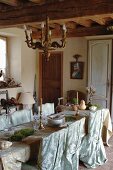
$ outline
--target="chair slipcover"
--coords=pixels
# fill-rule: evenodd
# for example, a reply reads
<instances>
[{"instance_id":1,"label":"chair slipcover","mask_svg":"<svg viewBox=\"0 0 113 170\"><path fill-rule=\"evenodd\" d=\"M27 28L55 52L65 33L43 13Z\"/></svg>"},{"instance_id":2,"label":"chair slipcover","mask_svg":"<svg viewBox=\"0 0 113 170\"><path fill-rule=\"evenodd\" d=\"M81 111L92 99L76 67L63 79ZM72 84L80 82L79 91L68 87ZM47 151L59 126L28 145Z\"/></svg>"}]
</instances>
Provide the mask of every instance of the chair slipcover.
<instances>
[{"instance_id":1,"label":"chair slipcover","mask_svg":"<svg viewBox=\"0 0 113 170\"><path fill-rule=\"evenodd\" d=\"M46 104L42 104L42 112L44 116L47 116L54 113L55 112L54 109L54 103L44 103ZM39 106L39 110L40 112L40 108Z\"/></svg>"},{"instance_id":2,"label":"chair slipcover","mask_svg":"<svg viewBox=\"0 0 113 170\"><path fill-rule=\"evenodd\" d=\"M65 168L62 163L63 161L64 163L63 158L63 156L66 144L67 128L65 129L63 129L59 131L53 133L46 137L42 138L40 146L38 155L38 159L37 166L36 165L32 166L33 165L23 164L22 166L22 170L64 170Z\"/></svg>"},{"instance_id":3,"label":"chair slipcover","mask_svg":"<svg viewBox=\"0 0 113 170\"><path fill-rule=\"evenodd\" d=\"M38 168L41 170L63 170L66 168L64 167L63 166L62 161L65 148L66 144L67 128L65 129L63 129L59 131L53 133L47 137L46 137L42 139L42 142L40 146L38 158Z\"/></svg>"},{"instance_id":4,"label":"chair slipcover","mask_svg":"<svg viewBox=\"0 0 113 170\"><path fill-rule=\"evenodd\" d=\"M84 164L87 168L96 168L96 167L105 163L107 159L106 160L106 155L105 150L102 139L101 134L103 122L103 115L102 110L99 110L95 112L90 112L88 124L88 133L83 139L80 152L80 159Z\"/></svg>"},{"instance_id":5,"label":"chair slipcover","mask_svg":"<svg viewBox=\"0 0 113 170\"><path fill-rule=\"evenodd\" d=\"M68 130L66 143L65 158L66 156L65 164L65 168L63 169L68 170L78 170L79 164L79 155L81 143L81 141L84 135L84 130L85 118L83 118L79 120L70 125L69 124Z\"/></svg>"},{"instance_id":6,"label":"chair slipcover","mask_svg":"<svg viewBox=\"0 0 113 170\"><path fill-rule=\"evenodd\" d=\"M13 126L14 126L25 123L29 122L33 120L33 117L32 110L22 110L14 112L13 112L10 117L11 118L11 122Z\"/></svg>"},{"instance_id":7,"label":"chair slipcover","mask_svg":"<svg viewBox=\"0 0 113 170\"><path fill-rule=\"evenodd\" d=\"M8 116L5 114L1 115L0 116L0 130L3 130L8 128L10 123L10 121L9 116Z\"/></svg>"},{"instance_id":8,"label":"chair slipcover","mask_svg":"<svg viewBox=\"0 0 113 170\"><path fill-rule=\"evenodd\" d=\"M76 170L78 169L79 157L79 152L80 148L81 140L84 135L84 128L85 118L83 118L69 125L69 127L65 128L53 133L46 137L42 138L40 145L38 156L37 167L35 166L37 165L32 166L27 164L23 164L22 169L23 170L46 170Z\"/></svg>"}]
</instances>

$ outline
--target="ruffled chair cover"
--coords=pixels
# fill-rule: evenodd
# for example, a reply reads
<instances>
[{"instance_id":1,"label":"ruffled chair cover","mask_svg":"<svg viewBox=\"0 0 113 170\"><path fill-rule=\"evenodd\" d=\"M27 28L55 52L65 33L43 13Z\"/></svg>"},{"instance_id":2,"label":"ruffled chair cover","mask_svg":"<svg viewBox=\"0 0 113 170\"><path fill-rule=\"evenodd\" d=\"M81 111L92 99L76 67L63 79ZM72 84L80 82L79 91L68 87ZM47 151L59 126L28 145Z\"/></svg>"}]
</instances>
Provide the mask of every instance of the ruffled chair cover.
<instances>
[{"instance_id":1,"label":"ruffled chair cover","mask_svg":"<svg viewBox=\"0 0 113 170\"><path fill-rule=\"evenodd\" d=\"M82 137L84 136L84 132L85 118L83 118L71 124L66 128L65 128L53 133L46 137L42 138L40 145L38 156L37 167L36 165L32 166L27 164L23 164L22 169L23 170L78 170L79 158L79 153L81 142Z\"/></svg>"},{"instance_id":2,"label":"ruffled chair cover","mask_svg":"<svg viewBox=\"0 0 113 170\"><path fill-rule=\"evenodd\" d=\"M38 158L38 168L41 170L63 170L66 168L62 166L64 165L62 163L63 159L63 156L66 144L67 128L65 129L63 129L59 131L53 133L47 137L46 137L42 139L42 144L41 142Z\"/></svg>"},{"instance_id":3,"label":"ruffled chair cover","mask_svg":"<svg viewBox=\"0 0 113 170\"><path fill-rule=\"evenodd\" d=\"M43 116L47 116L54 113L55 112L54 109L54 103L44 103L46 104L42 104L42 110ZM40 110L40 105L39 107L39 112Z\"/></svg>"},{"instance_id":4,"label":"ruffled chair cover","mask_svg":"<svg viewBox=\"0 0 113 170\"><path fill-rule=\"evenodd\" d=\"M32 110L29 110L25 109L27 110L23 110L17 111L12 113L10 117L12 125L14 126L29 122L33 120L33 117Z\"/></svg>"},{"instance_id":5,"label":"ruffled chair cover","mask_svg":"<svg viewBox=\"0 0 113 170\"><path fill-rule=\"evenodd\" d=\"M37 167L36 165L32 166L27 164L23 164L22 169L23 170L65 170L63 157L64 152L66 144L67 128L65 129L63 129L59 131L53 133L46 137L42 138L42 139L39 150L38 156Z\"/></svg>"},{"instance_id":6,"label":"ruffled chair cover","mask_svg":"<svg viewBox=\"0 0 113 170\"><path fill-rule=\"evenodd\" d=\"M8 128L10 123L10 121L9 116L8 116L5 114L4 114L0 116L0 130L3 130Z\"/></svg>"},{"instance_id":7,"label":"ruffled chair cover","mask_svg":"<svg viewBox=\"0 0 113 170\"><path fill-rule=\"evenodd\" d=\"M70 125L69 124L67 136L66 142L67 140L66 144L65 157L66 158L64 163L65 163L64 169L67 170L78 170L79 164L79 154L81 143L81 141L84 135L84 130L85 118L83 118L79 120Z\"/></svg>"},{"instance_id":8,"label":"ruffled chair cover","mask_svg":"<svg viewBox=\"0 0 113 170\"><path fill-rule=\"evenodd\" d=\"M80 159L84 164L87 168L96 168L96 167L105 163L107 159L106 160L106 155L105 150L102 139L101 134L103 122L103 115L102 110L99 110L95 112L90 112L89 116L88 125L88 133L83 139L80 152Z\"/></svg>"}]
</instances>

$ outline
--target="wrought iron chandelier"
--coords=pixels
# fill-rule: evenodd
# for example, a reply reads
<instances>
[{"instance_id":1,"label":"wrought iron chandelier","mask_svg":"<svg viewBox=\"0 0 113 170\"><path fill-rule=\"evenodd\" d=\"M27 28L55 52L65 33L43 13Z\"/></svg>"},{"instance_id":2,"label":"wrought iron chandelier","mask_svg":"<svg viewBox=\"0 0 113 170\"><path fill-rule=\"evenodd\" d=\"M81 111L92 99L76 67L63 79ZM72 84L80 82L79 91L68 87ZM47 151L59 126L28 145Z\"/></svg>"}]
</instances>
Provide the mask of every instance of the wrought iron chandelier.
<instances>
[{"instance_id":1,"label":"wrought iron chandelier","mask_svg":"<svg viewBox=\"0 0 113 170\"><path fill-rule=\"evenodd\" d=\"M30 29L29 33L30 32L29 34L27 28L24 24L24 27L26 39L25 43L26 42L28 47L34 49L38 49L43 51L43 55L45 56L47 61L48 61L50 56L50 52L53 50L56 50L58 48L64 48L66 44L66 34L67 30L65 25L66 24L62 25L62 40L61 38L60 43L56 41L52 41L51 38L52 40L51 34L52 36L52 30L50 29L49 22L49 17L46 17L46 19L45 24L43 21L41 24L41 35L38 41L37 40L33 40L32 30Z\"/></svg>"}]
</instances>

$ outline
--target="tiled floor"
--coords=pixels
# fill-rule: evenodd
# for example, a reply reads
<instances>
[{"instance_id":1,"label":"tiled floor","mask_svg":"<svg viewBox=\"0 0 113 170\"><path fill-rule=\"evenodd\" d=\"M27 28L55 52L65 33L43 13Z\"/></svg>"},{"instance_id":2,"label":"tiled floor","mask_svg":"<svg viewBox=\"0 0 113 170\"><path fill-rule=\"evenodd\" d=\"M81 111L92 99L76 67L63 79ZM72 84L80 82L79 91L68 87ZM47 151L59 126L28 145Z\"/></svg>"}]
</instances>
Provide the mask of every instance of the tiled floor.
<instances>
[{"instance_id":1,"label":"tiled floor","mask_svg":"<svg viewBox=\"0 0 113 170\"><path fill-rule=\"evenodd\" d=\"M108 161L103 165L98 167L99 168L95 168L95 170L113 170L113 135L109 141L110 146L108 147L109 146L105 146L106 153ZM91 170L93 169L88 169L81 163L80 162L79 170Z\"/></svg>"}]
</instances>

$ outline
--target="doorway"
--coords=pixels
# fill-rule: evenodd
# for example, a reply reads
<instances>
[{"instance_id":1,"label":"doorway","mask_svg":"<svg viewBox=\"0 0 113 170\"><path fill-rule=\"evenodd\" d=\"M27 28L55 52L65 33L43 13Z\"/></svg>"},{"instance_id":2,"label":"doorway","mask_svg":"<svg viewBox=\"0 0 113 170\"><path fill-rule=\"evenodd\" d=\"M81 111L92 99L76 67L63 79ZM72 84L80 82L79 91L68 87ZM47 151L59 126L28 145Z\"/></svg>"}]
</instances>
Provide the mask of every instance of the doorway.
<instances>
[{"instance_id":1,"label":"doorway","mask_svg":"<svg viewBox=\"0 0 113 170\"><path fill-rule=\"evenodd\" d=\"M112 44L112 40L108 39L110 40L90 40L89 43L88 60L88 86L90 87L91 85L96 88L96 92L94 96L93 97L93 101L95 104L99 104L101 107L105 108L109 108L110 112L111 110L111 68Z\"/></svg>"},{"instance_id":2,"label":"doorway","mask_svg":"<svg viewBox=\"0 0 113 170\"><path fill-rule=\"evenodd\" d=\"M44 55L43 57L42 53L39 53L39 91L39 98L42 97L43 99L43 103L54 103L55 107L57 106L58 102L58 98L62 96L63 92L63 52L52 52L50 57L49 61L46 61Z\"/></svg>"}]
</instances>

